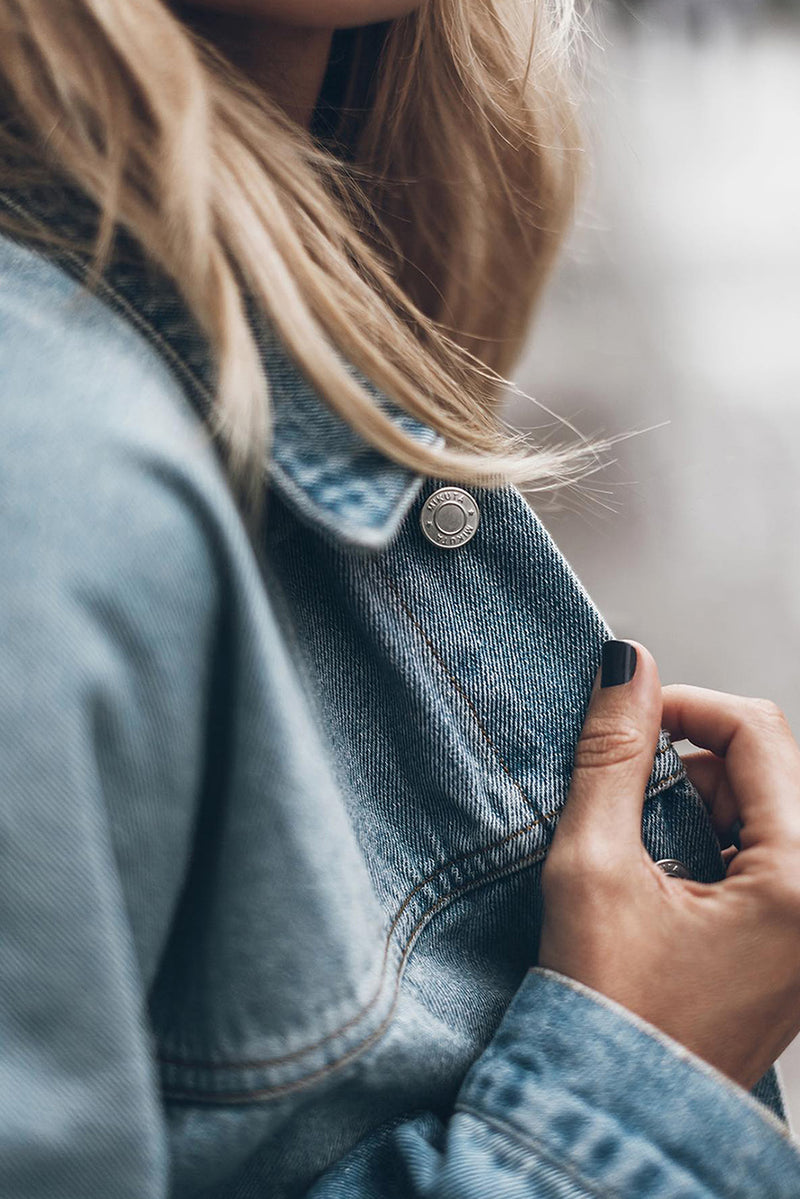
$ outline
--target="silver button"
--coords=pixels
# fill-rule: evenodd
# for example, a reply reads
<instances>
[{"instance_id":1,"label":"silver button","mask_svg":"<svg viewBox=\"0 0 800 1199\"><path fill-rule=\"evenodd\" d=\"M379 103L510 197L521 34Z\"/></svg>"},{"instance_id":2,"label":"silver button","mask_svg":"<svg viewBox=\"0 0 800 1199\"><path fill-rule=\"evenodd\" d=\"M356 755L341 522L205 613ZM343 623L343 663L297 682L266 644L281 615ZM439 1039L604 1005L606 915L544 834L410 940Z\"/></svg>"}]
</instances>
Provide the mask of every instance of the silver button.
<instances>
[{"instance_id":1,"label":"silver button","mask_svg":"<svg viewBox=\"0 0 800 1199\"><path fill-rule=\"evenodd\" d=\"M673 859L663 859L654 863L669 877L687 879L694 878L684 864L677 860Z\"/></svg>"},{"instance_id":2,"label":"silver button","mask_svg":"<svg viewBox=\"0 0 800 1199\"><path fill-rule=\"evenodd\" d=\"M458 487L445 487L437 490L428 497L421 510L420 523L425 536L434 544L443 548L456 548L462 546L474 536L480 519L480 512L478 504L469 493Z\"/></svg>"}]
</instances>

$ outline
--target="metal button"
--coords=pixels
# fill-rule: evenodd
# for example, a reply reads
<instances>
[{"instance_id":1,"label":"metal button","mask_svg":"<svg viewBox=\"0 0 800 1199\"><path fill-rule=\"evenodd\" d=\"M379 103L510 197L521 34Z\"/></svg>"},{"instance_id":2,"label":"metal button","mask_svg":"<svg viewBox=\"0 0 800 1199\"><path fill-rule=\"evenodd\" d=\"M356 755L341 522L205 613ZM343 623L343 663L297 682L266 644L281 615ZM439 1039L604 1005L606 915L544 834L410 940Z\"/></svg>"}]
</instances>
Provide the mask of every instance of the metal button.
<instances>
[{"instance_id":1,"label":"metal button","mask_svg":"<svg viewBox=\"0 0 800 1199\"><path fill-rule=\"evenodd\" d=\"M669 877L687 879L694 878L684 864L677 860L673 859L663 859L654 863Z\"/></svg>"},{"instance_id":2,"label":"metal button","mask_svg":"<svg viewBox=\"0 0 800 1199\"><path fill-rule=\"evenodd\" d=\"M469 493L458 487L445 487L437 490L428 497L421 509L420 518L421 527L426 537L434 544L443 548L456 548L462 546L474 536L480 519L480 512L478 504Z\"/></svg>"}]
</instances>

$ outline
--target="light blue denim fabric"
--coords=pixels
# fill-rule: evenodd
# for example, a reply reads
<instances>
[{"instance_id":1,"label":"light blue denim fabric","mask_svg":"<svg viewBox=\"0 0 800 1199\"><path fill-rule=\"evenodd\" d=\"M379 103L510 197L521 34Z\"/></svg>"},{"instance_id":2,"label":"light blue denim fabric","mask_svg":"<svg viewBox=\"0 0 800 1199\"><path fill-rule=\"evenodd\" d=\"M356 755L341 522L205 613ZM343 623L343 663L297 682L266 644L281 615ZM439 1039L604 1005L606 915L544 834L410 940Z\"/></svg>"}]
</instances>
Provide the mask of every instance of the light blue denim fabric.
<instances>
[{"instance_id":1,"label":"light blue denim fabric","mask_svg":"<svg viewBox=\"0 0 800 1199\"><path fill-rule=\"evenodd\" d=\"M278 419L264 539L252 543L200 417L208 400L204 351L176 297L132 260L114 268L98 298L78 293L79 259L0 239L1 518L0 635L0 1196L4 1199L408 1199L800 1196L800 1156L788 1133L773 1070L750 1095L667 1037L598 994L535 965L541 914L540 868L567 793L575 744L608 627L533 511L515 488L472 489L482 509L476 537L458 550L440 550L421 534L418 509L442 480L423 480L380 457L328 411L264 333L263 345ZM706 813L664 732L647 789L642 838L652 856L681 858L700 879L720 879L724 864ZM5 195L7 208L69 227L76 210ZM432 431L397 414L421 440Z\"/></svg>"}]
</instances>

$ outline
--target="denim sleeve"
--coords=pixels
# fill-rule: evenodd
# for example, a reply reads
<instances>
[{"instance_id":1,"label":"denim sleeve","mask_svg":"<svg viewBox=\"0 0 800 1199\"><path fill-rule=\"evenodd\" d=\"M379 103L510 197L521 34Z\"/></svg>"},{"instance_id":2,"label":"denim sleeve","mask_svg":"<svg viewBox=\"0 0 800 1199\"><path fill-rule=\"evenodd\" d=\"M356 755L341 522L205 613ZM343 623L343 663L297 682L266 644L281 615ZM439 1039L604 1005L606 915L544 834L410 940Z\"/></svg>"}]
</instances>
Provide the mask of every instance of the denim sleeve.
<instances>
[{"instance_id":1,"label":"denim sleeve","mask_svg":"<svg viewBox=\"0 0 800 1199\"><path fill-rule=\"evenodd\" d=\"M106 1196L115 1199L164 1199L168 1192L167 1141L145 1003L183 880L204 761L203 722L217 617L216 573L201 525L191 507L186 424L145 388L117 359L114 390L106 373L91 370L104 345L75 341L73 369L65 372L62 352L51 346L44 315L35 326L5 317L0 304L0 417L5 431L0 449L0 542L4 550L0 582L0 1196L6 1199Z\"/></svg>"},{"instance_id":2,"label":"denim sleeve","mask_svg":"<svg viewBox=\"0 0 800 1199\"><path fill-rule=\"evenodd\" d=\"M555 972L535 967L529 971L489 1045L468 1072L448 1120L423 1112L382 1127L322 1176L307 1199L602 1199L750 1199L757 1195L793 1199L800 1193L800 1153L787 1128L747 1092L684 1047L605 996Z\"/></svg>"},{"instance_id":3,"label":"denim sleeve","mask_svg":"<svg viewBox=\"0 0 800 1199\"><path fill-rule=\"evenodd\" d=\"M203 754L198 740L205 687L201 630L212 622L213 593L198 594L199 561L178 505L147 495L146 515L131 516L116 549L99 536L94 550L73 544L76 552L97 554L95 576L108 573L110 589L95 584L86 560L71 575L71 588L35 553L29 564L5 561L0 592L0 1197L18 1199L113 1195L114 1199L162 1199L167 1193L167 1147L158 1083L152 1064L145 999L182 880ZM10 540L5 522L2 539L17 551L32 550L40 538L19 534ZM124 581L137 557L138 584Z\"/></svg>"}]
</instances>

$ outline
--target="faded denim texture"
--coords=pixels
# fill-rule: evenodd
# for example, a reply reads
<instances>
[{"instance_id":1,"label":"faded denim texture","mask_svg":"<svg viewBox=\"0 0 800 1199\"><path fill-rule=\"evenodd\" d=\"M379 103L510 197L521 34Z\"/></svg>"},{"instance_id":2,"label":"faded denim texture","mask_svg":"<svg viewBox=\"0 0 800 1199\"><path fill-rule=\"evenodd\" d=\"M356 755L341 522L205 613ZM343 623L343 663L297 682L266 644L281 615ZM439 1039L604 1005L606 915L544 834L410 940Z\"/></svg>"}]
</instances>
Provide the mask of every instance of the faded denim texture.
<instances>
[{"instance_id":1,"label":"faded denim texture","mask_svg":"<svg viewBox=\"0 0 800 1199\"><path fill-rule=\"evenodd\" d=\"M0 840L0 1195L23 1199L385 1199L775 1196L800 1195L800 1156L786 1129L774 1070L749 1095L677 1044L595 992L535 966L541 913L540 868L567 792L574 750L608 626L517 489L470 489L482 508L477 535L459 550L437 549L420 532L418 510L437 485L386 461L329 413L264 331L263 346L277 417L264 543L251 543L200 418L209 400L204 347L176 297L124 247L98 298L78 294L79 259L0 239L3 525ZM663 732L647 790L642 837L652 856L680 858L699 879L721 879L724 864L704 807ZM8 209L77 232L81 205L56 192L1 199ZM397 413L416 437L432 439L432 431Z\"/></svg>"}]
</instances>

